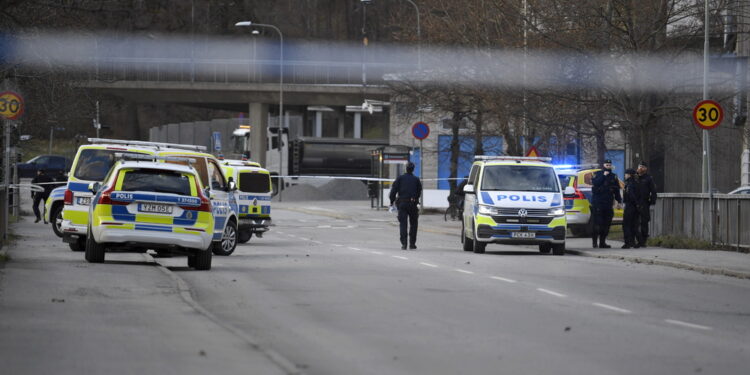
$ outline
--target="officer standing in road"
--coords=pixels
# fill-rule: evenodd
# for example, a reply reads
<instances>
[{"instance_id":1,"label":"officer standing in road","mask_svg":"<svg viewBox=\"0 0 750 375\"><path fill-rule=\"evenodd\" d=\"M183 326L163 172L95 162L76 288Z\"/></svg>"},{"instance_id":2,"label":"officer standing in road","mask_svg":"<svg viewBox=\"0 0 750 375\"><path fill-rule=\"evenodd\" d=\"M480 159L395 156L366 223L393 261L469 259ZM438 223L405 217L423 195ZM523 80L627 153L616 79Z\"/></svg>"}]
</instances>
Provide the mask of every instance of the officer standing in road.
<instances>
[{"instance_id":1,"label":"officer standing in road","mask_svg":"<svg viewBox=\"0 0 750 375\"><path fill-rule=\"evenodd\" d=\"M621 248L626 249L633 247L638 248L639 246L636 242L636 235L638 232L638 225L639 219L638 204L640 200L638 196L638 191L636 179L636 171L632 169L627 169L625 172L625 185L623 193L624 211L623 222L622 224L625 244Z\"/></svg>"},{"instance_id":2,"label":"officer standing in road","mask_svg":"<svg viewBox=\"0 0 750 375\"><path fill-rule=\"evenodd\" d=\"M33 211L36 217L35 223L38 223L42 218L38 206L40 202L44 203L48 197L52 189L52 185L48 183L55 182L51 177L47 175L45 169L39 169L36 176L32 179L32 184L44 184L40 185L45 189L41 192L36 192L32 191L33 205Z\"/></svg>"},{"instance_id":3,"label":"officer standing in road","mask_svg":"<svg viewBox=\"0 0 750 375\"><path fill-rule=\"evenodd\" d=\"M638 243L639 247L646 247L649 234L650 210L650 206L655 205L657 197L656 186L652 176L648 174L648 168L646 163L642 161L638 166L636 180L636 184L638 192L637 195L639 199L638 207L640 226L640 232L637 233Z\"/></svg>"},{"instance_id":4,"label":"officer standing in road","mask_svg":"<svg viewBox=\"0 0 750 375\"><path fill-rule=\"evenodd\" d=\"M592 241L593 247L610 248L611 246L606 243L606 238L609 232L612 219L614 215L613 204L615 199L620 205L622 202L620 191L619 179L612 171L612 165L611 160L605 160L602 169L596 172L592 180L592 194L591 205L593 226Z\"/></svg>"},{"instance_id":5,"label":"officer standing in road","mask_svg":"<svg viewBox=\"0 0 750 375\"><path fill-rule=\"evenodd\" d=\"M409 162L406 167L406 173L398 177L392 185L389 197L391 207L395 204L398 210L398 218L400 225L400 235L401 249L406 251L407 241L407 218L409 227L408 234L409 244L409 248L415 250L416 248L416 241L419 211L417 206L422 192L422 185L418 177L414 176L413 172L415 168L414 164Z\"/></svg>"}]
</instances>

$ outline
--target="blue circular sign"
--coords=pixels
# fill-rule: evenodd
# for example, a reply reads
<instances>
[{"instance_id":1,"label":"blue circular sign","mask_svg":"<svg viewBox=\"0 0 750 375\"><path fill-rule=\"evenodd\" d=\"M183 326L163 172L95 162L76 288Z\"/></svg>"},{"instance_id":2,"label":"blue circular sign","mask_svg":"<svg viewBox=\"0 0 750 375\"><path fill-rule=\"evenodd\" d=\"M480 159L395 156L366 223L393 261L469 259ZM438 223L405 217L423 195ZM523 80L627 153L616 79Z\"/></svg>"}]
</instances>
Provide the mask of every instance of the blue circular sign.
<instances>
[{"instance_id":1,"label":"blue circular sign","mask_svg":"<svg viewBox=\"0 0 750 375\"><path fill-rule=\"evenodd\" d=\"M417 139L422 140L428 137L430 133L430 130L429 125L424 122L419 121L421 122L416 122L412 127L412 132L413 136Z\"/></svg>"}]
</instances>

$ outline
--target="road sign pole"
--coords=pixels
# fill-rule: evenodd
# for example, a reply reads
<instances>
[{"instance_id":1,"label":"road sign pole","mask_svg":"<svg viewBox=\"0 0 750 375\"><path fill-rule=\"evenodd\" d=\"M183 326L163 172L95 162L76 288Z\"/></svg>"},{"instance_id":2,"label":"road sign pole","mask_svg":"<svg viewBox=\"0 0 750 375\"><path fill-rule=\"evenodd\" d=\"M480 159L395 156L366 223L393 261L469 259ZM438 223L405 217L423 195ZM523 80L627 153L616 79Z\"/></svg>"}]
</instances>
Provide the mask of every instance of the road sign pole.
<instances>
[{"instance_id":1,"label":"road sign pole","mask_svg":"<svg viewBox=\"0 0 750 375\"><path fill-rule=\"evenodd\" d=\"M711 166L710 147L710 138L708 130L703 130L703 166L702 170L703 180L703 192L708 193L709 203L709 211L710 215L709 220L710 240L712 245L714 242L714 217L713 196L710 170ZM708 100L708 84L709 62L709 8L708 0L705 0L704 5L704 51L703 100Z\"/></svg>"},{"instance_id":2,"label":"road sign pole","mask_svg":"<svg viewBox=\"0 0 750 375\"><path fill-rule=\"evenodd\" d=\"M3 168L4 176L3 174L4 191L2 204L0 204L3 212L2 219L3 232L2 235L3 240L7 240L9 217L9 207L8 203L10 188L10 161L11 157L10 146L11 121L6 120L4 123L4 155Z\"/></svg>"},{"instance_id":3,"label":"road sign pole","mask_svg":"<svg viewBox=\"0 0 750 375\"><path fill-rule=\"evenodd\" d=\"M420 172L420 177L419 175L420 180L424 180L423 162L423 158L425 154L423 147L423 139L420 139L420 158L419 162ZM420 194L420 214L423 214L424 210L424 193Z\"/></svg>"}]
</instances>

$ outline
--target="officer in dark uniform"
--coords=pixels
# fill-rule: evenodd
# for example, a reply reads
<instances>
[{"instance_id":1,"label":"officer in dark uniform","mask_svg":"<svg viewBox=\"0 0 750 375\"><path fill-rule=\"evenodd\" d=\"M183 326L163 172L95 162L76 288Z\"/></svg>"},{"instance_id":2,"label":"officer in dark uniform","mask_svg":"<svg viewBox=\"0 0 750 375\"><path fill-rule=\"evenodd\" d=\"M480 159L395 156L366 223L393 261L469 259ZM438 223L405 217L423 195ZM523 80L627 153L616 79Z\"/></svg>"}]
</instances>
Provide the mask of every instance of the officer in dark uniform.
<instances>
[{"instance_id":1,"label":"officer in dark uniform","mask_svg":"<svg viewBox=\"0 0 750 375\"><path fill-rule=\"evenodd\" d=\"M408 236L410 249L416 249L416 241L419 211L417 205L422 192L422 185L418 177L414 176L413 172L415 167L413 163L409 162L406 167L406 173L398 177L392 185L389 197L391 207L395 203L398 210L398 218L400 225L400 241L402 245L402 250L406 250L407 242L407 217L409 227Z\"/></svg>"},{"instance_id":2,"label":"officer in dark uniform","mask_svg":"<svg viewBox=\"0 0 750 375\"><path fill-rule=\"evenodd\" d=\"M593 226L592 241L593 247L610 248L611 246L606 243L606 238L609 232L612 219L614 215L613 204L615 199L620 204L622 203L619 180L612 170L611 160L605 160L602 169L596 172L592 180L592 193L591 206Z\"/></svg>"},{"instance_id":3,"label":"officer in dark uniform","mask_svg":"<svg viewBox=\"0 0 750 375\"><path fill-rule=\"evenodd\" d=\"M54 181L51 177L47 175L45 169L41 169L37 171L37 175L32 180L32 184L43 184L44 191L40 192L36 192L32 191L33 205L33 211L36 217L35 223L38 223L42 218L38 206L40 202L44 203L48 197L53 187L52 184L47 184Z\"/></svg>"},{"instance_id":4,"label":"officer in dark uniform","mask_svg":"<svg viewBox=\"0 0 750 375\"><path fill-rule=\"evenodd\" d=\"M625 244L621 248L626 249L633 247L638 248L639 246L636 242L636 235L638 231L639 216L638 205L639 201L636 178L636 171L632 169L627 169L625 173L625 186L623 191L624 211L623 222L622 224Z\"/></svg>"},{"instance_id":5,"label":"officer in dark uniform","mask_svg":"<svg viewBox=\"0 0 750 375\"><path fill-rule=\"evenodd\" d=\"M649 236L650 206L655 205L657 197L656 186L652 176L648 174L648 168L646 163L642 161L639 165L637 170L636 183L639 201L638 206L639 210L640 232L637 233L638 243L639 247L646 247L647 240Z\"/></svg>"}]
</instances>

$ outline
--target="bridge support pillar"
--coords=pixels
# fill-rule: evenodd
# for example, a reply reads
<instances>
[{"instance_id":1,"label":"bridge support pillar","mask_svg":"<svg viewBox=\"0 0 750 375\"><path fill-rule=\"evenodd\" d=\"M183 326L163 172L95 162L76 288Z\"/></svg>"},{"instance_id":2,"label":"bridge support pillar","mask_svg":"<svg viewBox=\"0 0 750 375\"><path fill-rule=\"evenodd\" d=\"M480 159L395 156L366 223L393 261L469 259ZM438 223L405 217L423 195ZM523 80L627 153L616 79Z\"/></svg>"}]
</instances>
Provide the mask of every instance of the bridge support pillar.
<instances>
[{"instance_id":1,"label":"bridge support pillar","mask_svg":"<svg viewBox=\"0 0 750 375\"><path fill-rule=\"evenodd\" d=\"M249 114L249 124L251 125L250 136L250 159L259 163L265 168L267 165L266 155L267 147L268 120L269 112L268 104L256 103L250 103L248 112Z\"/></svg>"}]
</instances>

